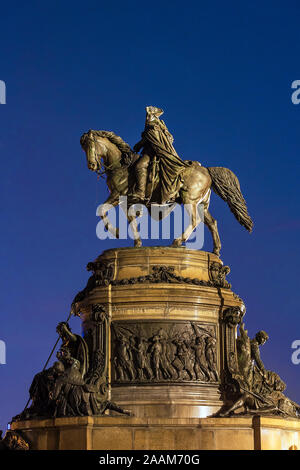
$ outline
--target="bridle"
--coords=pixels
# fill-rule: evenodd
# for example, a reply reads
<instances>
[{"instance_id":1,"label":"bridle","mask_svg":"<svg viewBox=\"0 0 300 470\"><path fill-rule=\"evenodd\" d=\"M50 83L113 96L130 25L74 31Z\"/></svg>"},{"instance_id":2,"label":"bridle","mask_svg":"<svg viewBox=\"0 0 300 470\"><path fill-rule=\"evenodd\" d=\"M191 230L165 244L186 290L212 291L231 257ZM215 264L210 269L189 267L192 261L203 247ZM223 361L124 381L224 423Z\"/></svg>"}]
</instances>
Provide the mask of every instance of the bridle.
<instances>
[{"instance_id":1,"label":"bridle","mask_svg":"<svg viewBox=\"0 0 300 470\"><path fill-rule=\"evenodd\" d=\"M97 153L96 149L96 145L95 138L92 137L87 135L85 138L86 139L92 141L94 144L94 157L99 167L95 172L97 173L97 175L103 178L104 178L105 173L113 168L114 164L107 166L105 164L102 160L101 162L101 158L100 154ZM103 167L103 171L101 171L102 169Z\"/></svg>"}]
</instances>

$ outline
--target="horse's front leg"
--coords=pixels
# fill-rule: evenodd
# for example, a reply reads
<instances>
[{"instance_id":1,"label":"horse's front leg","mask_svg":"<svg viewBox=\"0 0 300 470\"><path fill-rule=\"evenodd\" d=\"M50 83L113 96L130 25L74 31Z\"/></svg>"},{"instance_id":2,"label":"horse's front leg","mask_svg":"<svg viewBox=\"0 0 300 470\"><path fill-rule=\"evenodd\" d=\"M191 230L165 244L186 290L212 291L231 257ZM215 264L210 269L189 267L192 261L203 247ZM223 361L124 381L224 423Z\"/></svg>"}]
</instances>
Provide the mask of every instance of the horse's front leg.
<instances>
[{"instance_id":1,"label":"horse's front leg","mask_svg":"<svg viewBox=\"0 0 300 470\"><path fill-rule=\"evenodd\" d=\"M105 227L115 238L119 238L119 228L115 227L111 224L109 219L107 216L109 210L113 207L119 206L120 202L119 193L112 193L104 203L98 207L97 211L97 215L99 215L103 222Z\"/></svg>"},{"instance_id":2,"label":"horse's front leg","mask_svg":"<svg viewBox=\"0 0 300 470\"><path fill-rule=\"evenodd\" d=\"M142 242L140 234L138 228L137 217L141 216L142 214L143 209L141 206L141 210L137 209L137 211L135 205L131 206L128 211L127 205L126 207L122 204L121 206L126 216L132 230L134 239L134 246L136 247L140 247L142 246Z\"/></svg>"}]
</instances>

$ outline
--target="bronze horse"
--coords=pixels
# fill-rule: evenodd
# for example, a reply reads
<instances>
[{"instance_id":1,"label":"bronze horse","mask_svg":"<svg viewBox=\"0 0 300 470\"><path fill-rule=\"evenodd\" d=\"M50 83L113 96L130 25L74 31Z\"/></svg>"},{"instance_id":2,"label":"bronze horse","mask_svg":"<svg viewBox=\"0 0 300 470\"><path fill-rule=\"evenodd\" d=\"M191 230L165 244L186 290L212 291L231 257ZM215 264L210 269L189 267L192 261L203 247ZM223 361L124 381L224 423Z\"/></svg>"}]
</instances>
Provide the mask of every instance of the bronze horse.
<instances>
[{"instance_id":1,"label":"bronze horse","mask_svg":"<svg viewBox=\"0 0 300 470\"><path fill-rule=\"evenodd\" d=\"M239 181L232 171L226 168L218 167L205 168L198 162L194 161L182 172L182 182L176 202L185 205L190 217L190 223L182 235L173 241L172 246L179 247L187 240L193 231L201 221L197 208L199 203L203 204L204 222L212 234L213 242L213 253L219 256L221 247L220 239L217 227L217 223L208 210L210 199L211 189L225 201L238 221L242 225L250 232L252 231L253 223L248 213L246 203L240 190ZM118 239L119 230L111 225L107 217L108 210L106 204L116 206L120 204L120 196L129 196L128 202L132 193L135 182L134 164L139 157L122 138L109 131L101 131L92 130L82 135L80 141L82 147L86 154L88 168L98 173L105 172L107 185L110 191L110 195L102 206L99 214L107 229ZM136 221L136 216L126 214L134 234L134 245L139 248L142 244ZM147 205L148 209L153 204L158 204L159 179L155 179L152 185L151 197Z\"/></svg>"}]
</instances>

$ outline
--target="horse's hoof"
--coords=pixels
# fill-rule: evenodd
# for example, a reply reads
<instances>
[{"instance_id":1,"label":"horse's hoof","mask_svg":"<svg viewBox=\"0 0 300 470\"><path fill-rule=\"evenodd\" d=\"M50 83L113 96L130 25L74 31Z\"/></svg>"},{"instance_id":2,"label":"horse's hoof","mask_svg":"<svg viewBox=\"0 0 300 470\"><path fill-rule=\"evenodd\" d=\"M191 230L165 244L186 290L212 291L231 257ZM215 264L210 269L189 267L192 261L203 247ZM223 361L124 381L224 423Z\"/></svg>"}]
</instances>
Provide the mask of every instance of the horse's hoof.
<instances>
[{"instance_id":1,"label":"horse's hoof","mask_svg":"<svg viewBox=\"0 0 300 470\"><path fill-rule=\"evenodd\" d=\"M117 239L119 239L119 230L117 227L115 234Z\"/></svg>"},{"instance_id":2,"label":"horse's hoof","mask_svg":"<svg viewBox=\"0 0 300 470\"><path fill-rule=\"evenodd\" d=\"M174 247L181 247L182 243L182 240L178 239L175 239L172 244L171 246Z\"/></svg>"},{"instance_id":3,"label":"horse's hoof","mask_svg":"<svg viewBox=\"0 0 300 470\"><path fill-rule=\"evenodd\" d=\"M220 250L213 250L213 254L214 254L219 257L220 255Z\"/></svg>"},{"instance_id":4,"label":"horse's hoof","mask_svg":"<svg viewBox=\"0 0 300 470\"><path fill-rule=\"evenodd\" d=\"M135 240L134 243L134 247L138 247L137 248L142 246L142 242L139 238L138 240Z\"/></svg>"}]
</instances>

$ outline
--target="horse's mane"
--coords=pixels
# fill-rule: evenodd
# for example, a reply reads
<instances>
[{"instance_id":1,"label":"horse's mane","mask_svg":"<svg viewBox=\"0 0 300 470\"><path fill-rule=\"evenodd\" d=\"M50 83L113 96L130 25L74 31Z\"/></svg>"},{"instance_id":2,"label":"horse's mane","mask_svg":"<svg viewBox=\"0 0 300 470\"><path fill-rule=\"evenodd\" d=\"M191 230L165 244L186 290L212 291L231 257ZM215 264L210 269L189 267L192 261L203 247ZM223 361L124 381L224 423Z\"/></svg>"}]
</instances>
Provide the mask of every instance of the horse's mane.
<instances>
[{"instance_id":1,"label":"horse's mane","mask_svg":"<svg viewBox=\"0 0 300 470\"><path fill-rule=\"evenodd\" d=\"M121 154L128 154L130 155L134 153L129 144L126 143L121 137L116 135L114 132L110 131L98 130L100 131L94 130L92 130L92 133L97 136L100 137L106 138L111 142L116 145L118 149L123 153Z\"/></svg>"}]
</instances>

